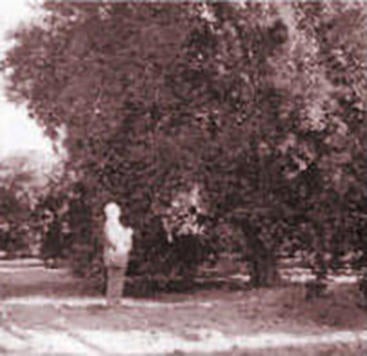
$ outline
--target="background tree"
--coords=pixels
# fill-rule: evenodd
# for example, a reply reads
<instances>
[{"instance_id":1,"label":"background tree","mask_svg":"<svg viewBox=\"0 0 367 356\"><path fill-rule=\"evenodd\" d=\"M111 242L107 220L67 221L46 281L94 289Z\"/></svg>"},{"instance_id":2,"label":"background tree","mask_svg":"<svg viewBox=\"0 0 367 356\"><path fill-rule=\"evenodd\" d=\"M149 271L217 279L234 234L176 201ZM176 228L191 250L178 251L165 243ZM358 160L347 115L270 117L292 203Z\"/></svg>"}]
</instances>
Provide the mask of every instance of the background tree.
<instances>
[{"instance_id":1,"label":"background tree","mask_svg":"<svg viewBox=\"0 0 367 356\"><path fill-rule=\"evenodd\" d=\"M25 254L35 253L40 242L37 232L37 223L34 212L38 202L42 195L47 195L47 187L51 179L57 180L62 168L56 160L50 160L47 155L41 155L35 151L17 152L11 155L3 157L0 164L0 176L1 204L0 215L2 219L7 227L3 232L2 241L4 249L11 254Z\"/></svg>"}]
</instances>

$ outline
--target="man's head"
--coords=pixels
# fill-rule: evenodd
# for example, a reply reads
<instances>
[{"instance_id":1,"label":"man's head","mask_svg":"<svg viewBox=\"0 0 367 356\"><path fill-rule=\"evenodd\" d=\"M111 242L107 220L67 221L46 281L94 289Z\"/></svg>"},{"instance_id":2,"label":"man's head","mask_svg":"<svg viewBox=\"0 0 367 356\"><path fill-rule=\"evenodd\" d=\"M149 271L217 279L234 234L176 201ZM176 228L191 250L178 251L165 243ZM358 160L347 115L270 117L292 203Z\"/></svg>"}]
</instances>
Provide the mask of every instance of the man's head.
<instances>
[{"instance_id":1,"label":"man's head","mask_svg":"<svg viewBox=\"0 0 367 356\"><path fill-rule=\"evenodd\" d=\"M106 204L104 210L105 214L108 219L117 219L119 218L121 214L121 210L119 206L114 202L110 202Z\"/></svg>"}]
</instances>

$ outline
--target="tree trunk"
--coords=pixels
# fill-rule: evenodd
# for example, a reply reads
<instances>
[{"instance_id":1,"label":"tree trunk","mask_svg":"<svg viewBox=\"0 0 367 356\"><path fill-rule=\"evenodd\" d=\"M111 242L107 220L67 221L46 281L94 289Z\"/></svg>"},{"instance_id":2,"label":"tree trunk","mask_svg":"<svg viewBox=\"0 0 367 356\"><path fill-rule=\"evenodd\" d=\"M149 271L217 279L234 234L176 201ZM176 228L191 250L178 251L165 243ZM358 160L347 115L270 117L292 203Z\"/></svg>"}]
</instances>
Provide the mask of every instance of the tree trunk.
<instances>
[{"instance_id":1,"label":"tree trunk","mask_svg":"<svg viewBox=\"0 0 367 356\"><path fill-rule=\"evenodd\" d=\"M280 280L279 270L278 272L276 257L273 254L273 252L262 248L262 251L257 250L250 259L248 263L249 267L250 275L250 280L251 284L255 287L262 287L273 286L279 284Z\"/></svg>"},{"instance_id":2,"label":"tree trunk","mask_svg":"<svg viewBox=\"0 0 367 356\"><path fill-rule=\"evenodd\" d=\"M240 225L243 235L243 237L246 241L246 245L244 248L244 256L248 263L250 278L250 283L255 287L272 286L277 285L280 281L280 277L277 266L277 258L274 250L265 245L263 241L258 236L261 230L255 227L246 219L241 219Z\"/></svg>"}]
</instances>

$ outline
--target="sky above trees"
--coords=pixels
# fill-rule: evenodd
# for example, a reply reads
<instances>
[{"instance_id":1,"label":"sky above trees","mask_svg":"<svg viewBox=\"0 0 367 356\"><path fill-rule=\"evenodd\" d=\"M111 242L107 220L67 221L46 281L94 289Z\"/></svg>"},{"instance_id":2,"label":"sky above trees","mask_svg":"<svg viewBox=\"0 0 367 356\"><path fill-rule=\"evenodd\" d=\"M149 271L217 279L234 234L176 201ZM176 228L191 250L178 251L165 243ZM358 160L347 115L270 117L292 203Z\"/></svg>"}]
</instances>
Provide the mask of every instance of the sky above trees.
<instances>
[{"instance_id":1,"label":"sky above trees","mask_svg":"<svg viewBox=\"0 0 367 356\"><path fill-rule=\"evenodd\" d=\"M0 75L0 156L7 155L12 152L21 150L36 149L49 153L53 152L50 140L44 137L38 125L33 121L29 120L27 110L21 106L18 107L6 100L3 89L3 79ZM14 28L22 22L27 22L32 18L34 11L28 4L35 4L41 2L33 0L14 0L10 2L0 2L0 58L2 59L5 51L13 44L6 37L7 32Z\"/></svg>"}]
</instances>

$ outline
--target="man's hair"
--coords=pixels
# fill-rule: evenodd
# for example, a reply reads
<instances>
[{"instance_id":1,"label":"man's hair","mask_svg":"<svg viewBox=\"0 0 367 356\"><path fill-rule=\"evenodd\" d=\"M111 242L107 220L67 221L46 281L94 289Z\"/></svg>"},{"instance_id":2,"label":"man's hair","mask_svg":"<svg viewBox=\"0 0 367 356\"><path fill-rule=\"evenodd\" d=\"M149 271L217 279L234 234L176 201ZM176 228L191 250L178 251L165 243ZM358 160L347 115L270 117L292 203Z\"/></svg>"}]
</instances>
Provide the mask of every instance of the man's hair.
<instances>
[{"instance_id":1,"label":"man's hair","mask_svg":"<svg viewBox=\"0 0 367 356\"><path fill-rule=\"evenodd\" d=\"M110 202L106 204L104 208L105 215L108 217L119 217L121 214L121 210L118 204L114 202Z\"/></svg>"}]
</instances>

